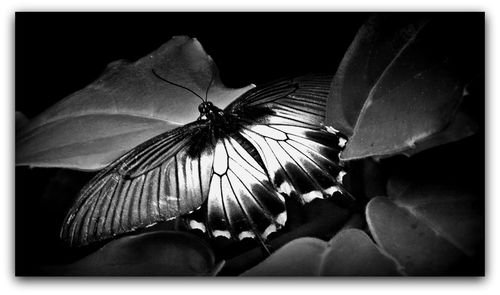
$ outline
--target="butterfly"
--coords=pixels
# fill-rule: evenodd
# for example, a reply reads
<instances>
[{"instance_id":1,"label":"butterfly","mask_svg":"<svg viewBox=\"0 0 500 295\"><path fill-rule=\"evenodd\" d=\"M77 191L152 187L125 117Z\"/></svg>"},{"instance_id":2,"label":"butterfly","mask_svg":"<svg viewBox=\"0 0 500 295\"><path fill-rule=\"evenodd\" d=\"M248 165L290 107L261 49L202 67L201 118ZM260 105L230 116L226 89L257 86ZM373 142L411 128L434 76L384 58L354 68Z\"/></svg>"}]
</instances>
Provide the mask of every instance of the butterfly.
<instances>
[{"instance_id":1,"label":"butterfly","mask_svg":"<svg viewBox=\"0 0 500 295\"><path fill-rule=\"evenodd\" d=\"M265 241L269 235L283 227L287 220L285 197L293 197L304 203L334 195L352 197L342 184L342 178L346 174L343 163L339 159L339 155L346 143L346 138L336 130L324 127L325 107L332 76L312 75L280 80L253 89L243 94L222 110L207 99L182 86L165 79L152 70L155 77L190 91L203 101L198 107L200 114L198 120L159 135L137 146L107 166L82 188L62 227L61 238L72 246L82 246L117 236L164 221L187 215L204 205L206 212L204 221L190 220L190 226L204 231L211 237L224 237L232 239L257 238Z\"/></svg>"}]
</instances>

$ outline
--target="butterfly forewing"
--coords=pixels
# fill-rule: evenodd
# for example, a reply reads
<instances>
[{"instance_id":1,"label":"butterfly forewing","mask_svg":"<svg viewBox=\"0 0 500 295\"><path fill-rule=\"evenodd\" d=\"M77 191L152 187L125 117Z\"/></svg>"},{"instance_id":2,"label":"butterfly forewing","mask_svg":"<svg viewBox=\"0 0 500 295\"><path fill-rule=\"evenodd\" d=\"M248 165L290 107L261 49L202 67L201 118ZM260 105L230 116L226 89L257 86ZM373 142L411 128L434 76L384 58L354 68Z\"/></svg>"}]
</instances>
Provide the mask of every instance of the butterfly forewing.
<instances>
[{"instance_id":1,"label":"butterfly forewing","mask_svg":"<svg viewBox=\"0 0 500 295\"><path fill-rule=\"evenodd\" d=\"M168 220L193 211L201 206L208 196L208 189L212 172L213 152L210 145L206 145L201 153L194 155L189 154L191 140L201 132L205 132L206 122L199 121L176 129L158 136L138 146L114 162L90 181L82 190L75 204L68 214L61 233L62 238L72 245L85 245L92 242L112 237L138 228L147 226L162 220Z\"/></svg>"}]
</instances>

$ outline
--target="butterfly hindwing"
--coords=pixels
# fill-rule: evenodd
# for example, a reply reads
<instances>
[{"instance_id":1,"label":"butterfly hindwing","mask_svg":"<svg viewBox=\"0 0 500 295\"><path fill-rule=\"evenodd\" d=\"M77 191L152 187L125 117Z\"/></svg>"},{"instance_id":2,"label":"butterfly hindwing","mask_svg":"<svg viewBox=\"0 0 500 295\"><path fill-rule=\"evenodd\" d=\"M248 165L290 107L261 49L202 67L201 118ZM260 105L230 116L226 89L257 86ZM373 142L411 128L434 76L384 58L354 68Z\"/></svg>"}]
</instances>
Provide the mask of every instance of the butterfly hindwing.
<instances>
[{"instance_id":1,"label":"butterfly hindwing","mask_svg":"<svg viewBox=\"0 0 500 295\"><path fill-rule=\"evenodd\" d=\"M205 123L197 121L158 136L140 145L117 160L97 175L82 189L75 204L68 214L61 233L62 238L72 245L84 245L131 231L138 228L147 226L159 221L171 219L190 212L200 207L207 198L213 159L213 149L208 145L199 153L194 154L190 152L192 140L207 130Z\"/></svg>"},{"instance_id":2,"label":"butterfly hindwing","mask_svg":"<svg viewBox=\"0 0 500 295\"><path fill-rule=\"evenodd\" d=\"M280 193L297 196L304 202L308 202L314 199L329 196L336 192L350 196L342 185L342 178L345 173L339 155L345 144L345 140L339 133L329 132L322 126L325 116L325 108L331 80L329 76L307 76L301 78L286 80L263 87L243 96L225 109L233 113L243 122L240 134L252 144L258 152L271 181ZM253 113L268 113L255 121Z\"/></svg>"},{"instance_id":3,"label":"butterfly hindwing","mask_svg":"<svg viewBox=\"0 0 500 295\"><path fill-rule=\"evenodd\" d=\"M208 199L207 210L208 233L213 236L223 236L230 238L241 239L258 235L265 239L268 235L284 225L286 218L286 211L283 197L278 193L270 182L264 170L240 144L233 138L229 137L220 140L216 146L214 160L214 171L211 181L211 187Z\"/></svg>"}]
</instances>

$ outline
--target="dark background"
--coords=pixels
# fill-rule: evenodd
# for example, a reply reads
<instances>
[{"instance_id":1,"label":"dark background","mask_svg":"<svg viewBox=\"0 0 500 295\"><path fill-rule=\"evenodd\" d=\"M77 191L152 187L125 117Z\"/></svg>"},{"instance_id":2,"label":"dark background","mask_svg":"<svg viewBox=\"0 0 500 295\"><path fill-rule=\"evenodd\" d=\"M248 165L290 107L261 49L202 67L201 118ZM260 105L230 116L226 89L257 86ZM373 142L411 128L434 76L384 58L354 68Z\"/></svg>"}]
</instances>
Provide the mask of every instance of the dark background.
<instances>
[{"instance_id":1,"label":"dark background","mask_svg":"<svg viewBox=\"0 0 500 295\"><path fill-rule=\"evenodd\" d=\"M334 73L344 53L368 14L364 13L199 13L16 13L16 109L31 118L62 98L86 86L100 75L108 63L120 59L134 61L155 50L174 35L187 35L198 39L219 68L223 82L230 87L235 87L266 82L284 76L314 72Z\"/></svg>"},{"instance_id":2,"label":"dark background","mask_svg":"<svg viewBox=\"0 0 500 295\"><path fill-rule=\"evenodd\" d=\"M241 87L251 83L260 84L277 78L314 72L335 73L338 65L359 28L368 17L369 13L327 13L323 12L305 13L178 13L16 13L15 66L16 95L15 108L31 119L53 104L97 79L108 63L121 59L134 61L155 50L174 35L186 35L197 38L218 66L223 83L229 87ZM17 167L15 176L16 186L16 275L38 275L44 273L41 266L68 263L85 254L67 249L58 238L61 222L79 190L94 174L62 169L52 169ZM414 173L424 172L435 161L447 154L450 158L448 166L467 174L479 196L484 194L484 99L468 107L482 125L477 135L459 144L441 147ZM481 21L462 26L473 32L482 32L478 52L484 53L484 15L476 14ZM473 85L479 96L484 95L484 67ZM386 170L407 166L407 159L387 161ZM479 44L464 41L463 46L472 48ZM363 168L351 174L364 174ZM484 55L476 59L484 62ZM90 252L96 249L86 249Z\"/></svg>"}]
</instances>

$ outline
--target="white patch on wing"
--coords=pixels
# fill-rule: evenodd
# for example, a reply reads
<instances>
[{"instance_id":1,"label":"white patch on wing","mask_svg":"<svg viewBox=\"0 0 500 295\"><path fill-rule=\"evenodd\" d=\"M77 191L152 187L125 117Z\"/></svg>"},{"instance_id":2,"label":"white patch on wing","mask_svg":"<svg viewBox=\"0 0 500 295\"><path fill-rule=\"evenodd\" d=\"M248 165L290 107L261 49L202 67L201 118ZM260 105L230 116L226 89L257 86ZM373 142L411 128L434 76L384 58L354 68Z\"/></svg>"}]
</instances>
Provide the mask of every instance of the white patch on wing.
<instances>
[{"instance_id":1,"label":"white patch on wing","mask_svg":"<svg viewBox=\"0 0 500 295\"><path fill-rule=\"evenodd\" d=\"M285 133L278 130L265 125L253 125L249 127L249 129L263 136L271 138L277 140L285 140L287 139L287 135Z\"/></svg>"},{"instance_id":2,"label":"white patch on wing","mask_svg":"<svg viewBox=\"0 0 500 295\"><path fill-rule=\"evenodd\" d=\"M287 218L287 212L285 211L281 213L276 217L276 221L279 225L284 226L286 222Z\"/></svg>"},{"instance_id":3,"label":"white patch on wing","mask_svg":"<svg viewBox=\"0 0 500 295\"><path fill-rule=\"evenodd\" d=\"M330 196L334 193L338 191L339 193L340 191L340 189L336 186L331 186L331 187L325 190L324 193L328 195L329 196Z\"/></svg>"},{"instance_id":4,"label":"white patch on wing","mask_svg":"<svg viewBox=\"0 0 500 295\"><path fill-rule=\"evenodd\" d=\"M209 209L218 207L218 201L221 196L220 178L218 175L214 174L211 181L210 186L208 200Z\"/></svg>"},{"instance_id":5,"label":"white patch on wing","mask_svg":"<svg viewBox=\"0 0 500 295\"><path fill-rule=\"evenodd\" d=\"M219 141L216 146L215 149L214 160L213 165L213 169L216 174L221 175L225 174L227 170L228 166L228 158L225 147L222 141Z\"/></svg>"},{"instance_id":6,"label":"white patch on wing","mask_svg":"<svg viewBox=\"0 0 500 295\"><path fill-rule=\"evenodd\" d=\"M204 223L196 221L196 220L191 219L189 222L189 225L191 229L198 229L205 233L206 231L206 227Z\"/></svg>"},{"instance_id":7,"label":"white patch on wing","mask_svg":"<svg viewBox=\"0 0 500 295\"><path fill-rule=\"evenodd\" d=\"M215 230L213 231L213 235L214 237L218 237L220 236L225 237L229 239L231 238L231 235L229 231L225 230Z\"/></svg>"},{"instance_id":8,"label":"white patch on wing","mask_svg":"<svg viewBox=\"0 0 500 295\"><path fill-rule=\"evenodd\" d=\"M335 127L329 126L325 126L326 131L331 133L335 133L334 134L341 132L339 130L334 128Z\"/></svg>"},{"instance_id":9,"label":"white patch on wing","mask_svg":"<svg viewBox=\"0 0 500 295\"><path fill-rule=\"evenodd\" d=\"M304 194L301 195L301 198L307 203L308 203L317 198L323 199L323 193L320 191L311 191L311 192Z\"/></svg>"},{"instance_id":10,"label":"white patch on wing","mask_svg":"<svg viewBox=\"0 0 500 295\"><path fill-rule=\"evenodd\" d=\"M292 191L294 191L293 187L286 181L283 181L281 185L279 186L278 191L279 193L283 193L289 196L291 195Z\"/></svg>"},{"instance_id":11,"label":"white patch on wing","mask_svg":"<svg viewBox=\"0 0 500 295\"><path fill-rule=\"evenodd\" d=\"M227 152L230 159L230 163L234 162L237 163L246 170L250 172L254 177L262 181L267 180L267 176L260 166L253 159L250 154L243 149L239 144L239 143L233 140L229 143L226 139ZM238 148L240 150L239 153L234 150ZM256 169L257 166L260 169Z\"/></svg>"},{"instance_id":12,"label":"white patch on wing","mask_svg":"<svg viewBox=\"0 0 500 295\"><path fill-rule=\"evenodd\" d=\"M263 169L246 150L235 140L231 137L229 139L229 145L226 145L228 152L229 156L234 158L239 156L243 157L245 161L249 163L252 167L259 171L262 174L267 177L264 170ZM233 155L234 153L235 151L238 155ZM230 148L233 153L229 152Z\"/></svg>"},{"instance_id":13,"label":"white patch on wing","mask_svg":"<svg viewBox=\"0 0 500 295\"><path fill-rule=\"evenodd\" d=\"M206 149L200 156L200 162L199 160L200 170L201 186L202 188L203 196L207 196L210 184L211 174L212 176L213 155L213 151L210 149Z\"/></svg>"},{"instance_id":14,"label":"white patch on wing","mask_svg":"<svg viewBox=\"0 0 500 295\"><path fill-rule=\"evenodd\" d=\"M245 238L253 238L251 239L255 238L255 234L253 232L249 231L245 231L241 232L238 236L238 238L240 241L244 239Z\"/></svg>"},{"instance_id":15,"label":"white patch on wing","mask_svg":"<svg viewBox=\"0 0 500 295\"><path fill-rule=\"evenodd\" d=\"M291 134L302 137L305 137L307 131L313 131L312 129L301 127L286 125L271 125L271 127L275 128L287 133L287 134Z\"/></svg>"},{"instance_id":16,"label":"white patch on wing","mask_svg":"<svg viewBox=\"0 0 500 295\"><path fill-rule=\"evenodd\" d=\"M338 141L339 139L338 146L342 148L345 147L345 146L347 142L347 140L341 137L340 138L339 136Z\"/></svg>"},{"instance_id":17,"label":"white patch on wing","mask_svg":"<svg viewBox=\"0 0 500 295\"><path fill-rule=\"evenodd\" d=\"M343 178L346 174L346 172L344 171L340 171L337 176L336 178L337 182L342 184Z\"/></svg>"},{"instance_id":18,"label":"white patch on wing","mask_svg":"<svg viewBox=\"0 0 500 295\"><path fill-rule=\"evenodd\" d=\"M275 224L270 224L272 225L269 225L263 233L262 236L263 239L267 239L267 238L269 235L270 234L277 231L277 228Z\"/></svg>"},{"instance_id":19,"label":"white patch on wing","mask_svg":"<svg viewBox=\"0 0 500 295\"><path fill-rule=\"evenodd\" d=\"M281 166L275 157L273 152L267 143L265 138L254 132L244 129L243 128L241 135L251 142L258 151L266 167L269 174L270 179L274 181L276 174L281 168Z\"/></svg>"}]
</instances>

